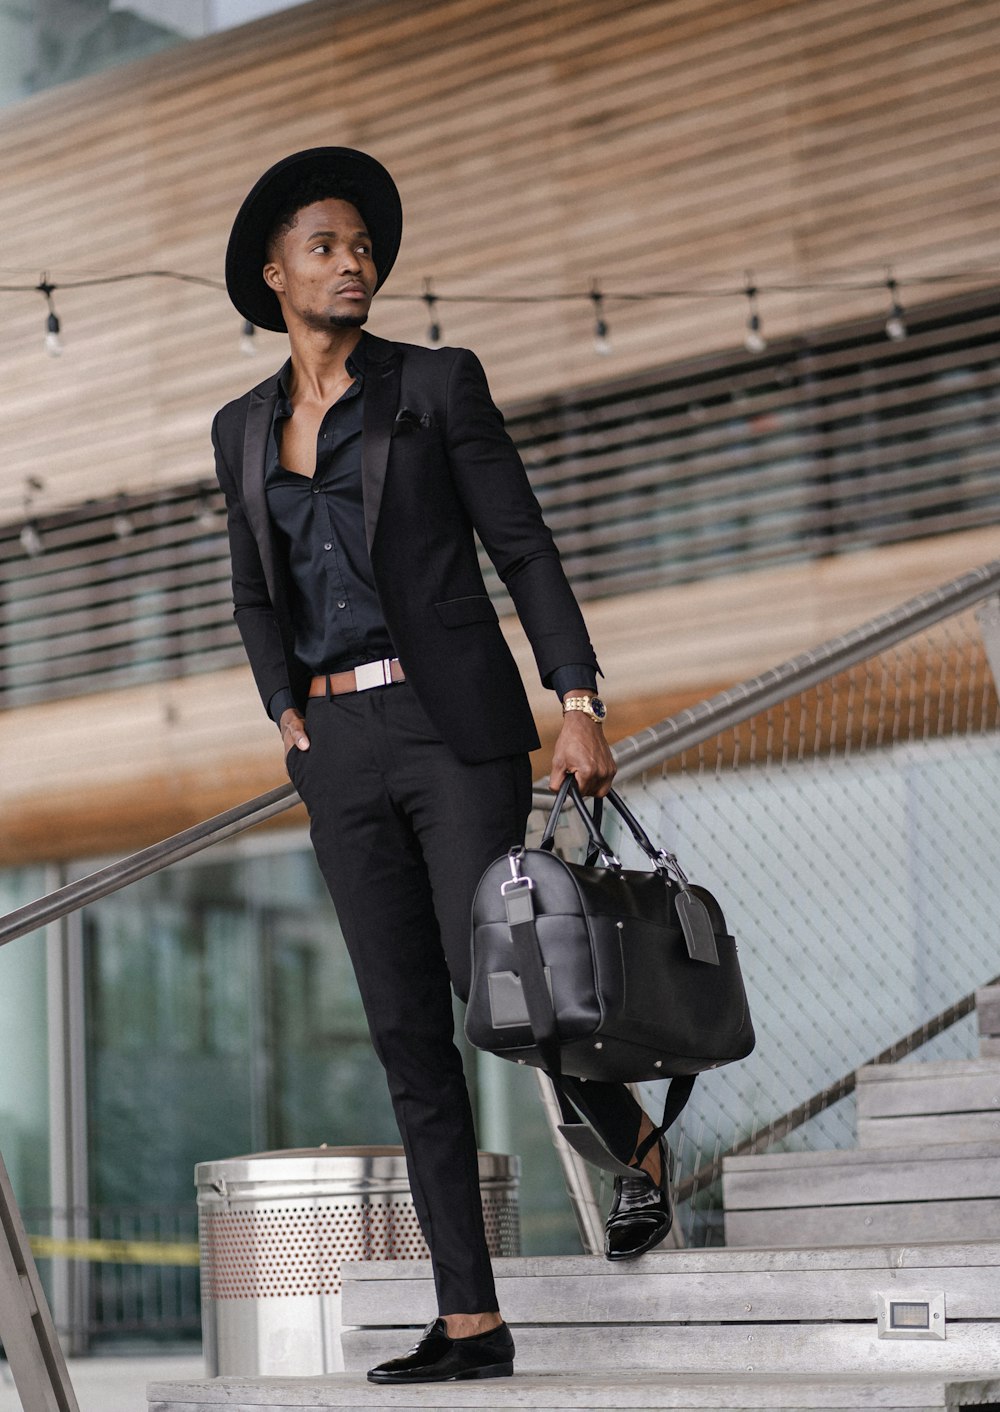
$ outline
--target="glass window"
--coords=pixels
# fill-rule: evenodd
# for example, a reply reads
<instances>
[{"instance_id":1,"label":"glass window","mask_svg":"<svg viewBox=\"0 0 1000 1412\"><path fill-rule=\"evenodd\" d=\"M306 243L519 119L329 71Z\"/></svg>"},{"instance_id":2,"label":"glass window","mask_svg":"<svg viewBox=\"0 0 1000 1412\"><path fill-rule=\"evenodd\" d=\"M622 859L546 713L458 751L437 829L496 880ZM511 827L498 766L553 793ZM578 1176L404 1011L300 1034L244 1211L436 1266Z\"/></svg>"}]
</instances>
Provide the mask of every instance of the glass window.
<instances>
[{"instance_id":1,"label":"glass window","mask_svg":"<svg viewBox=\"0 0 1000 1412\"><path fill-rule=\"evenodd\" d=\"M96 1204L190 1200L195 1163L275 1147L396 1141L395 1127L339 928L309 849L187 863L142 881L86 910L91 1196Z\"/></svg>"},{"instance_id":2,"label":"glass window","mask_svg":"<svg viewBox=\"0 0 1000 1412\"><path fill-rule=\"evenodd\" d=\"M399 1139L382 1070L372 1048L352 969L330 901L307 840L271 834L185 862L89 907L85 913L91 1202L98 1207L192 1201L195 1163L255 1151L318 1145L397 1144ZM520 1154L523 1161L521 1208L525 1250L535 1254L579 1251L575 1224L532 1073L465 1049L465 1059L483 1147ZM455 1031L464 1047L460 1013Z\"/></svg>"},{"instance_id":3,"label":"glass window","mask_svg":"<svg viewBox=\"0 0 1000 1412\"><path fill-rule=\"evenodd\" d=\"M0 104L7 104L53 86L143 58L174 45L237 26L301 2L297 0L0 0Z\"/></svg>"}]
</instances>

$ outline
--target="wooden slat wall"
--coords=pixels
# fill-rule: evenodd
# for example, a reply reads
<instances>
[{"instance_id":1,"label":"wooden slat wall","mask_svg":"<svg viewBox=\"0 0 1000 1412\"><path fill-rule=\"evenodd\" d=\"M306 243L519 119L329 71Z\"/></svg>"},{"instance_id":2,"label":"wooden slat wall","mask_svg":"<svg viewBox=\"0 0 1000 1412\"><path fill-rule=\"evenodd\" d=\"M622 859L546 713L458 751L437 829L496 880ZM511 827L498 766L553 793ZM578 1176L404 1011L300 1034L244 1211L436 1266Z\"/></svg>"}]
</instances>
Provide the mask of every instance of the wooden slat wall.
<instances>
[{"instance_id":1,"label":"wooden slat wall","mask_svg":"<svg viewBox=\"0 0 1000 1412\"><path fill-rule=\"evenodd\" d=\"M407 223L401 256L385 295L418 293L428 274L442 293L560 293L600 279L606 290L737 285L751 267L761 284L807 280L835 270L877 278L891 260L901 281L938 271L981 269L968 286L992 284L1000 263L994 180L1000 161L1000 0L896 0L625 0L610 7L602 0L434 0L340 4L315 3L34 98L0 113L0 281L168 267L219 278L229 223L242 196L265 165L296 147L328 142L362 146L381 157L399 179ZM209 468L207 428L215 407L267 373L283 355L283 339L264 335L256 363L237 353L238 321L223 293L160 281L59 293L67 353L51 361L40 348L45 308L38 294L0 295L0 426L6 451L0 483L0 520L20 517L26 475L44 478L38 509L195 478ZM740 343L744 302L691 299L608 306L615 354L605 362L592 352L590 304L520 306L440 305L446 340L480 350L502 404ZM766 331L785 334L880 308L881 293L766 294L761 305ZM370 327L388 336L424 341L424 306L382 299Z\"/></svg>"}]
</instances>

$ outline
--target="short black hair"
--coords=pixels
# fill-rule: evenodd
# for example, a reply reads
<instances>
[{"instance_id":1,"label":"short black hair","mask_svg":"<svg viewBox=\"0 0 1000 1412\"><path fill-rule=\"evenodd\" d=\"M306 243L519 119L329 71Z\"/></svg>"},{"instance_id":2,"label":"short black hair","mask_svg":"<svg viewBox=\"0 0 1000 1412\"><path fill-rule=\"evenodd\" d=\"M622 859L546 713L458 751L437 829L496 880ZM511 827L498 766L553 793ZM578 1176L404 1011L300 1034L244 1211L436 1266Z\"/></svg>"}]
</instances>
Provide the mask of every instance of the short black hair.
<instances>
[{"instance_id":1,"label":"short black hair","mask_svg":"<svg viewBox=\"0 0 1000 1412\"><path fill-rule=\"evenodd\" d=\"M364 217L362 205L363 197L360 187L349 179L314 171L291 187L276 210L265 243L266 259L274 258L275 248L294 224L298 212L304 208L321 201L332 199L343 200L355 206Z\"/></svg>"}]
</instances>

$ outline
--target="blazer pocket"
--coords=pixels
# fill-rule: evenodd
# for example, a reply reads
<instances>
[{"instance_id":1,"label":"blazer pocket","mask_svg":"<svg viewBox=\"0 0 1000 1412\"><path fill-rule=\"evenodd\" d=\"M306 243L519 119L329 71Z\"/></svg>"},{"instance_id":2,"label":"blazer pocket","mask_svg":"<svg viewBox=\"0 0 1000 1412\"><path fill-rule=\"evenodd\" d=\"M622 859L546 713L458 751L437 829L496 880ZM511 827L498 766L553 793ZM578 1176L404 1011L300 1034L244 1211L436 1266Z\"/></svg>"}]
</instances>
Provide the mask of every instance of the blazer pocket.
<instances>
[{"instance_id":1,"label":"blazer pocket","mask_svg":"<svg viewBox=\"0 0 1000 1412\"><path fill-rule=\"evenodd\" d=\"M495 623L499 620L497 613L489 597L485 595L474 595L436 603L435 607L444 625L449 628L459 627L476 623Z\"/></svg>"}]
</instances>

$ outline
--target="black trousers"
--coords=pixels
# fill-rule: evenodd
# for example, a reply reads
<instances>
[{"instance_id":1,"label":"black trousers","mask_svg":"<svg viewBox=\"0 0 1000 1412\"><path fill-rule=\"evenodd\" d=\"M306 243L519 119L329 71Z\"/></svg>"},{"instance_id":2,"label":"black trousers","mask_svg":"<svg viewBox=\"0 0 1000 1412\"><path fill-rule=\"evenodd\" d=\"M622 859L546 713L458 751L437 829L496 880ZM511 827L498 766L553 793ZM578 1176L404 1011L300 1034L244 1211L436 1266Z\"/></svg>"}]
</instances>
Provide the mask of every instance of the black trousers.
<instances>
[{"instance_id":1,"label":"black trousers","mask_svg":"<svg viewBox=\"0 0 1000 1412\"><path fill-rule=\"evenodd\" d=\"M310 815L312 842L350 953L376 1054L383 1064L405 1154L415 1209L431 1253L440 1314L486 1312L498 1307L484 1234L473 1118L459 1050L455 1047L451 990L466 1000L470 981L470 911L475 886L487 865L523 837L530 804L531 780L528 756L507 757L475 765L462 763L440 739L407 683L310 702L306 711L310 751L291 750L287 767ZM627 1159L634 1150L641 1110L623 1085L575 1084L570 1093L616 1154Z\"/></svg>"}]
</instances>

